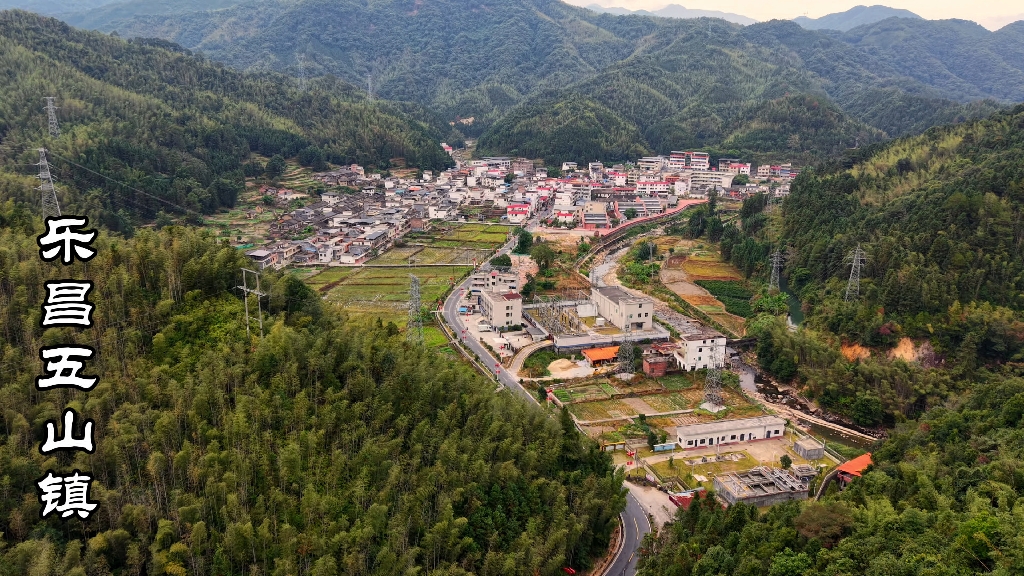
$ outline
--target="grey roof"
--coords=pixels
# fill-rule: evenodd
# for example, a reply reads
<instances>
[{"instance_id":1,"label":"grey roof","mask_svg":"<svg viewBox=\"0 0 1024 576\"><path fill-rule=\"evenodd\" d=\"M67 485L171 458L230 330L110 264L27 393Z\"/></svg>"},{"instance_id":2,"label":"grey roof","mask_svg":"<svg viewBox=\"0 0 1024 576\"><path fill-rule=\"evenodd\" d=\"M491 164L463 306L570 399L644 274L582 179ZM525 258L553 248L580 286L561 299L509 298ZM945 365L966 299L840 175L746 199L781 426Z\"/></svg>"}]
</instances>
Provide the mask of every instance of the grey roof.
<instances>
[{"instance_id":1,"label":"grey roof","mask_svg":"<svg viewBox=\"0 0 1024 576\"><path fill-rule=\"evenodd\" d=\"M593 287L596 291L613 302L620 302L624 300L648 300L648 298L635 296L626 291L621 288L613 286L607 287Z\"/></svg>"},{"instance_id":2,"label":"grey roof","mask_svg":"<svg viewBox=\"0 0 1024 576\"><path fill-rule=\"evenodd\" d=\"M725 420L706 423L686 425L677 427L677 435L684 434L688 436L706 434L711 434L733 430L740 428L764 426L784 426L785 420L776 416L762 416L753 418Z\"/></svg>"}]
</instances>

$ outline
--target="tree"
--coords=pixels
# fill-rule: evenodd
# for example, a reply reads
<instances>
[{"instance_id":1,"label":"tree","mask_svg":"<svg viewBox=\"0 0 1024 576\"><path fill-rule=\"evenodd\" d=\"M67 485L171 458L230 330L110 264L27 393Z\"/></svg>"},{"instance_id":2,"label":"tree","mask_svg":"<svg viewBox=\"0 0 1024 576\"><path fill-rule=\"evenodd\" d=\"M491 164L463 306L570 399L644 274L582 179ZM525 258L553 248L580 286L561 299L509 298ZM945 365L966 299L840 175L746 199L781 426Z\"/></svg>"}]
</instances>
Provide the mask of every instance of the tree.
<instances>
[{"instance_id":1,"label":"tree","mask_svg":"<svg viewBox=\"0 0 1024 576\"><path fill-rule=\"evenodd\" d=\"M783 454L780 459L780 464L783 469L789 469L792 465L792 461L791 457L787 454Z\"/></svg>"},{"instance_id":2,"label":"tree","mask_svg":"<svg viewBox=\"0 0 1024 576\"><path fill-rule=\"evenodd\" d=\"M538 389L538 399L542 404L547 402L547 390L542 384Z\"/></svg>"},{"instance_id":3,"label":"tree","mask_svg":"<svg viewBox=\"0 0 1024 576\"><path fill-rule=\"evenodd\" d=\"M553 263L556 257L555 252L545 243L541 243L533 246L530 251L530 256L537 264L540 271L542 272L548 269Z\"/></svg>"},{"instance_id":4,"label":"tree","mask_svg":"<svg viewBox=\"0 0 1024 576\"><path fill-rule=\"evenodd\" d=\"M736 186L746 185L749 184L750 180L749 176L745 174L737 174L733 179L732 183Z\"/></svg>"},{"instance_id":5,"label":"tree","mask_svg":"<svg viewBox=\"0 0 1024 576\"><path fill-rule=\"evenodd\" d=\"M518 233L518 241L514 252L517 254L529 254L533 244L533 237L531 233L525 230L520 229Z\"/></svg>"},{"instance_id":6,"label":"tree","mask_svg":"<svg viewBox=\"0 0 1024 576\"><path fill-rule=\"evenodd\" d=\"M269 176L274 179L278 178L283 175L287 167L285 159L280 154L275 154L268 162L266 165L266 171Z\"/></svg>"},{"instance_id":7,"label":"tree","mask_svg":"<svg viewBox=\"0 0 1024 576\"><path fill-rule=\"evenodd\" d=\"M638 213L636 209L634 208L627 208L623 213L626 218L630 220L631 220L637 217Z\"/></svg>"},{"instance_id":8,"label":"tree","mask_svg":"<svg viewBox=\"0 0 1024 576\"><path fill-rule=\"evenodd\" d=\"M514 182L516 178L516 175L512 172L510 172L505 175L504 180L505 183L510 184Z\"/></svg>"},{"instance_id":9,"label":"tree","mask_svg":"<svg viewBox=\"0 0 1024 576\"><path fill-rule=\"evenodd\" d=\"M503 268L509 268L512 266L512 262L511 257L507 254L502 254L490 260L491 266Z\"/></svg>"}]
</instances>

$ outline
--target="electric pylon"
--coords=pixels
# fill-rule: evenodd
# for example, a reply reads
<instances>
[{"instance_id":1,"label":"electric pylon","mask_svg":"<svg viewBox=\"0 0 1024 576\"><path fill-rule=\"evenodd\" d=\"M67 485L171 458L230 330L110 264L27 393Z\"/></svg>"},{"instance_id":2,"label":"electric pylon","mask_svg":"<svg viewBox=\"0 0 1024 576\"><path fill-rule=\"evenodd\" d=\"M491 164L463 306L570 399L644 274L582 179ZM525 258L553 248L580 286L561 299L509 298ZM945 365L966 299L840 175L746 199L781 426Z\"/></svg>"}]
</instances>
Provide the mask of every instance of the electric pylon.
<instances>
[{"instance_id":1,"label":"electric pylon","mask_svg":"<svg viewBox=\"0 0 1024 576\"><path fill-rule=\"evenodd\" d=\"M407 337L409 341L419 344L423 342L423 330L421 312L421 299L420 280L414 275L410 275L410 283L409 314L407 328Z\"/></svg>"},{"instance_id":2,"label":"electric pylon","mask_svg":"<svg viewBox=\"0 0 1024 576\"><path fill-rule=\"evenodd\" d=\"M851 267L851 271L844 299L847 303L848 302L859 297L859 290L861 270L866 258L865 252L862 249L859 243L853 252L850 253Z\"/></svg>"},{"instance_id":3,"label":"electric pylon","mask_svg":"<svg viewBox=\"0 0 1024 576\"><path fill-rule=\"evenodd\" d=\"M60 136L60 131L56 114L56 108L54 103L55 97L45 97L46 103L46 109L48 117L48 128L50 136L56 138Z\"/></svg>"},{"instance_id":4,"label":"electric pylon","mask_svg":"<svg viewBox=\"0 0 1024 576\"><path fill-rule=\"evenodd\" d=\"M619 351L620 368L620 372L627 374L633 374L634 370L635 349L633 343L629 340L632 333L632 326L630 322L625 331L624 339Z\"/></svg>"},{"instance_id":5,"label":"electric pylon","mask_svg":"<svg viewBox=\"0 0 1024 576\"><path fill-rule=\"evenodd\" d=\"M38 150L40 155L39 170L38 177L42 183L38 190L41 190L41 207L44 220L50 217L60 217L61 213L57 199L48 163L46 157L46 150L42 148Z\"/></svg>"},{"instance_id":6,"label":"electric pylon","mask_svg":"<svg viewBox=\"0 0 1024 576\"><path fill-rule=\"evenodd\" d=\"M770 259L772 266L770 281L769 286L769 291L774 290L779 290L780 276L781 266L784 258L780 251L777 248L771 255Z\"/></svg>"},{"instance_id":7,"label":"electric pylon","mask_svg":"<svg viewBox=\"0 0 1024 576\"><path fill-rule=\"evenodd\" d=\"M250 294L256 295L257 309L257 316L255 319L258 324L260 337L262 340L263 332L261 298L267 294L261 292L260 283L260 277L259 272L247 269L242 269L243 275L243 285L237 287L243 291L243 296L245 305L247 336L251 339L250 321L253 320L250 312L249 303L249 298ZM255 276L256 287L251 289L248 285L248 275L251 274Z\"/></svg>"},{"instance_id":8,"label":"electric pylon","mask_svg":"<svg viewBox=\"0 0 1024 576\"><path fill-rule=\"evenodd\" d=\"M724 408L722 396L721 385L722 362L718 361L720 356L717 338L712 338L712 343L706 376L704 391L704 401L700 407L711 412L718 412Z\"/></svg>"}]
</instances>

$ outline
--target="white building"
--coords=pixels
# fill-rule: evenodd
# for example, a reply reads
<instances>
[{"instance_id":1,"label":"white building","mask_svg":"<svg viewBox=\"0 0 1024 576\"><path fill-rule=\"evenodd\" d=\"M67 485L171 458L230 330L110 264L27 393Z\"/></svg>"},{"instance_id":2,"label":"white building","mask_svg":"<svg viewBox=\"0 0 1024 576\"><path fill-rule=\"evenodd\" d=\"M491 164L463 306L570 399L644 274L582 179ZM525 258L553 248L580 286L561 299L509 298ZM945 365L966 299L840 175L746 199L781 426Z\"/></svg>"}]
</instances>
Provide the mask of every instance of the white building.
<instances>
[{"instance_id":1,"label":"white building","mask_svg":"<svg viewBox=\"0 0 1024 576\"><path fill-rule=\"evenodd\" d=\"M730 444L777 437L782 436L785 432L785 420L776 416L763 416L753 418L726 420L680 426L676 430L678 446L683 449L705 448L723 444Z\"/></svg>"},{"instance_id":2,"label":"white building","mask_svg":"<svg viewBox=\"0 0 1024 576\"><path fill-rule=\"evenodd\" d=\"M668 163L667 159L662 156L656 156L654 157L645 157L640 159L637 163L638 168L643 171L659 171L667 167Z\"/></svg>"},{"instance_id":3,"label":"white building","mask_svg":"<svg viewBox=\"0 0 1024 576\"><path fill-rule=\"evenodd\" d=\"M513 326L519 326L523 324L522 307L522 298L520 294L514 292L502 293L498 292L482 291L480 295L481 314L495 329Z\"/></svg>"},{"instance_id":4,"label":"white building","mask_svg":"<svg viewBox=\"0 0 1024 576\"><path fill-rule=\"evenodd\" d=\"M518 292L519 275L516 273L504 273L493 270L489 272L480 272L471 276L470 287L470 293L493 292L505 293L510 292Z\"/></svg>"},{"instance_id":5,"label":"white building","mask_svg":"<svg viewBox=\"0 0 1024 576\"><path fill-rule=\"evenodd\" d=\"M724 367L726 359L726 339L724 335L711 331L705 331L700 333L682 335L680 348L676 350L673 354L679 367L684 370L690 371L712 367L717 368Z\"/></svg>"},{"instance_id":6,"label":"white building","mask_svg":"<svg viewBox=\"0 0 1024 576\"><path fill-rule=\"evenodd\" d=\"M674 188L673 184L666 181L638 181L636 185L636 193L643 196L649 196L666 195Z\"/></svg>"},{"instance_id":7,"label":"white building","mask_svg":"<svg viewBox=\"0 0 1024 576\"><path fill-rule=\"evenodd\" d=\"M645 331L652 329L654 308L653 301L649 298L635 296L618 287L592 287L591 298L597 309L597 313L617 327L622 330Z\"/></svg>"}]
</instances>

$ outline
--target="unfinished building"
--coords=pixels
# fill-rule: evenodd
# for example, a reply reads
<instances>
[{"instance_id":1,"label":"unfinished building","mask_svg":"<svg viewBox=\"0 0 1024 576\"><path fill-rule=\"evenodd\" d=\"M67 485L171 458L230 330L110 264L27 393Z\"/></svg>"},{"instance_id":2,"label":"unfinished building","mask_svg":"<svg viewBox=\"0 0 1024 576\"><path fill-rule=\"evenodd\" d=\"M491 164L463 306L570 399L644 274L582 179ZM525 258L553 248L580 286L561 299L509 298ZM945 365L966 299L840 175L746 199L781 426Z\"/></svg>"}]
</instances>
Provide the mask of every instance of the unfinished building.
<instances>
[{"instance_id":1,"label":"unfinished building","mask_svg":"<svg viewBox=\"0 0 1024 576\"><path fill-rule=\"evenodd\" d=\"M719 498L731 505L740 502L760 507L772 505L792 500L803 500L808 498L809 485L806 481L795 477L785 470L761 466L748 471L723 474L715 477L713 483L714 489Z\"/></svg>"}]
</instances>

